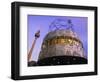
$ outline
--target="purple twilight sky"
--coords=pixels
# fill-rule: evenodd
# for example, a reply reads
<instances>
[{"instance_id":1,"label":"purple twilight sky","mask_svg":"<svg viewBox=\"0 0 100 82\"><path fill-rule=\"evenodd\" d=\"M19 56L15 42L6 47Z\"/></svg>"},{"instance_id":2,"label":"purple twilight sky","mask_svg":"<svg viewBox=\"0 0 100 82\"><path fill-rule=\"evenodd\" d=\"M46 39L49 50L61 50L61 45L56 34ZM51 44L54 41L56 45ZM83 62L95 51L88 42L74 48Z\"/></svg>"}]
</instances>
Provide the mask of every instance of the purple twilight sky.
<instances>
[{"instance_id":1,"label":"purple twilight sky","mask_svg":"<svg viewBox=\"0 0 100 82\"><path fill-rule=\"evenodd\" d=\"M87 51L88 47L87 45L88 40L87 33L88 35L87 31L88 33L88 26L87 28L88 24L87 26L88 22L88 18L86 17L74 17L60 16L47 16L43 15L45 16L39 15L28 15L28 21L27 19L28 23L28 51L29 51L32 45L32 42L34 39L35 38L34 35L39 29L40 31L40 37L38 38L33 51L32 56L32 60L37 61L38 59L39 53L41 49L41 45L43 40L45 36L49 31L49 27L53 20L54 21L56 19L65 19L63 20L70 19L72 22L74 31L76 32L83 44L84 49L85 51L85 55L87 58L88 54L87 56L88 52L88 49Z\"/></svg>"}]
</instances>

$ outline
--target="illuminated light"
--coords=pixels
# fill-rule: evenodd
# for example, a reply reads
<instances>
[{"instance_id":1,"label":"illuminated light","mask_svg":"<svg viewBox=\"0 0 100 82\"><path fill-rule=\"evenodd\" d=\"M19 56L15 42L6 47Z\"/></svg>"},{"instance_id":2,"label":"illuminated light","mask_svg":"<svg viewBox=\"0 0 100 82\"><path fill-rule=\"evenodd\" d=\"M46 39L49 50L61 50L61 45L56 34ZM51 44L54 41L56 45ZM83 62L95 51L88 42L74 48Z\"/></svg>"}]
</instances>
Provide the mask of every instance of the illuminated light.
<instances>
[{"instance_id":1,"label":"illuminated light","mask_svg":"<svg viewBox=\"0 0 100 82\"><path fill-rule=\"evenodd\" d=\"M61 43L65 43L65 39L61 39Z\"/></svg>"},{"instance_id":2,"label":"illuminated light","mask_svg":"<svg viewBox=\"0 0 100 82\"><path fill-rule=\"evenodd\" d=\"M50 45L63 44L68 45L72 45L70 46L74 45L78 45L77 46L79 45L79 41L75 39L71 38L59 37L55 37L57 38L49 39L47 42L47 44Z\"/></svg>"},{"instance_id":3,"label":"illuminated light","mask_svg":"<svg viewBox=\"0 0 100 82\"><path fill-rule=\"evenodd\" d=\"M69 43L70 45L72 42L72 40L70 40Z\"/></svg>"},{"instance_id":4,"label":"illuminated light","mask_svg":"<svg viewBox=\"0 0 100 82\"><path fill-rule=\"evenodd\" d=\"M78 46L80 44L77 42L74 44Z\"/></svg>"},{"instance_id":5,"label":"illuminated light","mask_svg":"<svg viewBox=\"0 0 100 82\"><path fill-rule=\"evenodd\" d=\"M71 39L66 40L69 42L70 40Z\"/></svg>"}]
</instances>

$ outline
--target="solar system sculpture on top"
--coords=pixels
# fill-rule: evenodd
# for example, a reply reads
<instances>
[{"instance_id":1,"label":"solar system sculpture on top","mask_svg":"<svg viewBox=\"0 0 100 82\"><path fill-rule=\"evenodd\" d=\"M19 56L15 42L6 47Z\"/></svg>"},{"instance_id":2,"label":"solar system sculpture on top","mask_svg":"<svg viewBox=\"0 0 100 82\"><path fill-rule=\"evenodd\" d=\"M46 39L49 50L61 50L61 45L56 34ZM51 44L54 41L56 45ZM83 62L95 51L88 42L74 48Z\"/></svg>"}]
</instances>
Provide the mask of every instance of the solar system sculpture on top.
<instances>
[{"instance_id":1,"label":"solar system sculpture on top","mask_svg":"<svg viewBox=\"0 0 100 82\"><path fill-rule=\"evenodd\" d=\"M28 66L42 66L57 65L64 65L83 64L87 64L87 59L85 57L83 45L81 41L76 33L73 28L73 24L72 24L71 20L57 19L53 21L49 27L49 31L46 35L44 39L42 44L41 49L38 60L37 62L33 61L29 61L30 58L32 54L33 49L34 51L34 47L37 37L38 39L40 35L40 31L38 31L35 35L35 40L33 41L32 48L31 48L29 53L28 56Z\"/></svg>"}]
</instances>

